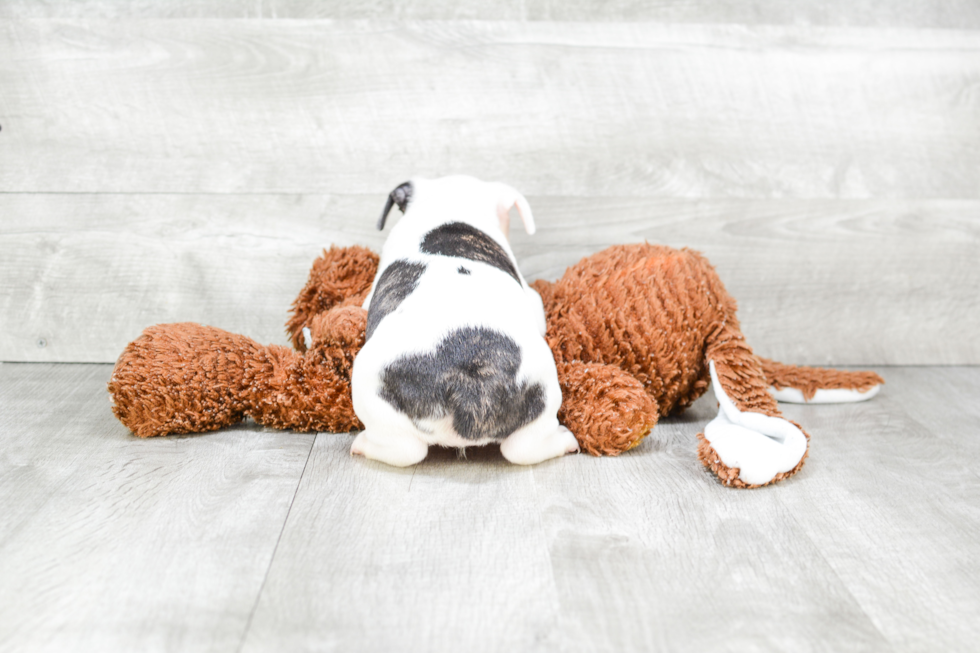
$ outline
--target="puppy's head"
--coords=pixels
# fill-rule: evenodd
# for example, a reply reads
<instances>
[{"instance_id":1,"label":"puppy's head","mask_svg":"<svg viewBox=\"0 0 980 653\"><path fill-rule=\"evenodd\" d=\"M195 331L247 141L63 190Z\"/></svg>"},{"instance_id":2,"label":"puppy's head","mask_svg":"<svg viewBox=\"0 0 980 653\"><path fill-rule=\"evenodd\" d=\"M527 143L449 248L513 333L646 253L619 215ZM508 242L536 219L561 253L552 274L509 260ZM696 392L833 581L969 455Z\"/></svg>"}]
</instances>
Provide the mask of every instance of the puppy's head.
<instances>
[{"instance_id":1,"label":"puppy's head","mask_svg":"<svg viewBox=\"0 0 980 653\"><path fill-rule=\"evenodd\" d=\"M405 216L404 220L423 220L427 223L466 222L483 231L490 232L499 229L506 237L509 231L509 209L516 207L527 233L532 235L536 230L533 215L526 199L512 187L499 182L484 182L469 176L458 175L435 179L415 178L400 185L390 192L376 227L383 231L389 211L396 205Z\"/></svg>"}]
</instances>

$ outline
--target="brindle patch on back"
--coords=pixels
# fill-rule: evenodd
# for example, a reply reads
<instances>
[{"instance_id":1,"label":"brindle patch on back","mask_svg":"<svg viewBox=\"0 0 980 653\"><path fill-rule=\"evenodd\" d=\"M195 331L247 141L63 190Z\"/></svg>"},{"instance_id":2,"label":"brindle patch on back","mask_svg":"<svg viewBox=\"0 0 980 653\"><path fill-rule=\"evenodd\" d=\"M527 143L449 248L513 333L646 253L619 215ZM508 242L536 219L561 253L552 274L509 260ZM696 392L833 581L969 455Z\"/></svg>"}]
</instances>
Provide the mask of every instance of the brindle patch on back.
<instances>
[{"instance_id":1,"label":"brindle patch on back","mask_svg":"<svg viewBox=\"0 0 980 653\"><path fill-rule=\"evenodd\" d=\"M366 340L370 338L377 327L386 316L395 310L415 289L426 268L425 263L415 263L401 259L393 262L384 271L378 280L376 289L370 303L366 328Z\"/></svg>"},{"instance_id":2,"label":"brindle patch on back","mask_svg":"<svg viewBox=\"0 0 980 653\"><path fill-rule=\"evenodd\" d=\"M420 251L428 254L458 257L488 264L502 270L510 275L520 284L520 279L515 264L503 247L487 234L465 223L452 222L440 226L428 232L422 240Z\"/></svg>"},{"instance_id":3,"label":"brindle patch on back","mask_svg":"<svg viewBox=\"0 0 980 653\"><path fill-rule=\"evenodd\" d=\"M521 351L516 342L506 335L485 327L464 327L450 332L431 353L405 355L387 366L381 374L380 396L417 424L419 420L438 419L451 416L454 429L463 438L469 440L502 439L537 418L544 410L544 390L541 384L518 383L516 378L521 362Z\"/></svg>"}]
</instances>

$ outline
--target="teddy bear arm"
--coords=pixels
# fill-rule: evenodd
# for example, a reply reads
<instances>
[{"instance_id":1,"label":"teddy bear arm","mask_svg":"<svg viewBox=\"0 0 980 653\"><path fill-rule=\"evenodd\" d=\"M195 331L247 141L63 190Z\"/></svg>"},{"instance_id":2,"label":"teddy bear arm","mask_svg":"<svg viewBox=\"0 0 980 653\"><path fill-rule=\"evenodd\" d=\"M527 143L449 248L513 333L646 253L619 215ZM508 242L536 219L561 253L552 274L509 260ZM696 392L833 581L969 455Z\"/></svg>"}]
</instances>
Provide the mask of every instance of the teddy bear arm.
<instances>
[{"instance_id":1,"label":"teddy bear arm","mask_svg":"<svg viewBox=\"0 0 980 653\"><path fill-rule=\"evenodd\" d=\"M264 349L254 360L250 377L247 414L260 424L279 429L290 429L307 432L347 432L363 428L353 411L350 386L350 370L353 358L347 351L332 349L319 344L315 345L303 355L284 347L272 345Z\"/></svg>"},{"instance_id":2,"label":"teddy bear arm","mask_svg":"<svg viewBox=\"0 0 980 653\"><path fill-rule=\"evenodd\" d=\"M318 314L311 319L309 327L305 327L303 335L307 349L326 346L336 350L336 353L346 352L351 361L364 344L366 331L367 317L367 311L359 305L348 304L344 303L328 311Z\"/></svg>"},{"instance_id":3,"label":"teddy bear arm","mask_svg":"<svg viewBox=\"0 0 980 653\"><path fill-rule=\"evenodd\" d=\"M346 305L361 305L369 291L378 267L379 259L377 254L366 248L358 246L344 247L333 246L314 261L306 284L292 304L286 330L292 344L298 351L306 351L307 347L303 332L304 327L309 328L314 317L335 307Z\"/></svg>"},{"instance_id":4,"label":"teddy bear arm","mask_svg":"<svg viewBox=\"0 0 980 653\"><path fill-rule=\"evenodd\" d=\"M258 384L248 413L258 422L274 428L290 428L303 431L347 432L364 428L352 409L351 376L354 359L364 343L367 313L361 306L342 304L312 317L309 327L304 327L307 350L301 355L286 348L271 346L263 356L262 382Z\"/></svg>"}]
</instances>

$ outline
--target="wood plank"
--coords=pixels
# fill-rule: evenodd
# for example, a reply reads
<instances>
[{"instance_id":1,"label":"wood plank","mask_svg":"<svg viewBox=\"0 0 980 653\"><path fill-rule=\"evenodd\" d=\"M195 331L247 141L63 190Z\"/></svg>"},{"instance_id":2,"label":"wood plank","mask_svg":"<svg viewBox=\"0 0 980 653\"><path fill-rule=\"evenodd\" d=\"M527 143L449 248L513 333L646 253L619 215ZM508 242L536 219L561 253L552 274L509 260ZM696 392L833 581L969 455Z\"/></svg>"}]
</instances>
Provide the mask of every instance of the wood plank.
<instances>
[{"instance_id":1,"label":"wood plank","mask_svg":"<svg viewBox=\"0 0 980 653\"><path fill-rule=\"evenodd\" d=\"M924 428L956 449L965 461L980 457L980 407L976 401L980 394L980 367L889 367L884 370L889 391L882 396L882 401L888 405L904 411ZM974 469L975 473L980 474L980 470Z\"/></svg>"},{"instance_id":2,"label":"wood plank","mask_svg":"<svg viewBox=\"0 0 980 653\"><path fill-rule=\"evenodd\" d=\"M104 387L112 368L104 366L0 365L0 426L4 441L0 451L0 643L2 651L159 651L236 651L256 600L312 444L313 435L268 431L246 425L201 437L175 437L139 441L112 417Z\"/></svg>"},{"instance_id":3,"label":"wood plank","mask_svg":"<svg viewBox=\"0 0 980 653\"><path fill-rule=\"evenodd\" d=\"M534 467L540 507L559 594L565 650L684 651L804 650L883 651L891 648L811 540L798 515L782 506L781 495L792 481L760 491L731 491L703 469L696 457L696 435L718 410L710 393L680 417L663 420L638 448L614 460L578 456L563 460L561 465ZM815 473L810 464L799 473L805 477Z\"/></svg>"},{"instance_id":4,"label":"wood plank","mask_svg":"<svg viewBox=\"0 0 980 653\"><path fill-rule=\"evenodd\" d=\"M338 211L335 198L322 196L62 195L0 195L0 204L19 218L0 225L0 246L5 293L0 296L0 311L4 345L0 358L10 360L111 362L145 327L162 322L193 321L217 326L268 342L286 343L284 325L290 304L305 283L311 264L325 246L366 242L378 248L382 242L372 224L379 210L378 198L372 198L370 212L358 214L350 205Z\"/></svg>"},{"instance_id":5,"label":"wood plank","mask_svg":"<svg viewBox=\"0 0 980 653\"><path fill-rule=\"evenodd\" d=\"M54 0L6 0L0 3L0 18L98 18L103 19L200 18L295 19L323 18L336 19L476 19L491 20L622 21L857 26L949 28L980 28L980 8L970 0L954 0L938 3L927 0L904 0L900 2L833 0L796 1L792 5L776 0L719 1L708 4L694 0L674 0L654 3L631 0L608 1L600 3L587 0L478 0L457 0L453 2L426 0L340 0L324 3L313 0L223 0L173 0L163 3L150 0L76 0L69 2Z\"/></svg>"},{"instance_id":6,"label":"wood plank","mask_svg":"<svg viewBox=\"0 0 980 653\"><path fill-rule=\"evenodd\" d=\"M427 459L414 468L399 469L349 456L350 438L320 434L317 439L242 651L303 650L348 651L557 651L557 605L554 581L535 503L532 470L507 464L496 448L470 448L462 461L450 450L434 448Z\"/></svg>"},{"instance_id":7,"label":"wood plank","mask_svg":"<svg viewBox=\"0 0 980 653\"><path fill-rule=\"evenodd\" d=\"M666 24L451 21L385 22L381 21L83 20L9 20L0 25L0 144L0 192L284 192L381 193L413 173L434 176L456 171L509 180L530 195L593 196L980 199L980 126L975 88L980 78L980 40L976 31Z\"/></svg>"},{"instance_id":8,"label":"wood plank","mask_svg":"<svg viewBox=\"0 0 980 653\"><path fill-rule=\"evenodd\" d=\"M972 334L980 332L980 268L972 263L980 240L980 205L956 202L780 200L688 201L648 201L633 199L587 200L569 199L540 201L543 230L525 248L525 236L515 235L519 260L538 277L555 278L580 257L618 243L647 241L702 251L716 267L730 294L738 300L740 320L749 342L761 355L796 364L837 365L960 363L980 363L980 348Z\"/></svg>"},{"instance_id":9,"label":"wood plank","mask_svg":"<svg viewBox=\"0 0 980 653\"><path fill-rule=\"evenodd\" d=\"M671 0L664 2L648 2L641 0L614 0L610 2L596 2L589 0L526 0L528 18L533 20L580 21L644 21L694 23L712 23L849 26L938 28L974 28L980 25L980 8L968 0L954 0L948 3L931 3L921 0L891 2L880 0L855 2L848 0L807 1L788 3L777 0L724 0L706 3L695 0Z\"/></svg>"},{"instance_id":10,"label":"wood plank","mask_svg":"<svg viewBox=\"0 0 980 653\"><path fill-rule=\"evenodd\" d=\"M470 449L465 459L440 449L416 469L395 469L348 456L349 435L302 435L245 427L201 436L136 440L114 421L102 394L109 366L0 364L0 370L0 637L0 651L121 650L582 650L777 650L908 651L969 650L980 634L975 616L980 610L980 478L961 446L977 438L968 425L977 411L968 400L980 384L978 368L878 368L889 382L880 396L863 405L782 407L813 435L810 461L795 478L771 488L743 492L721 487L696 461L694 436L717 411L710 392L683 415L664 420L640 447L616 459L570 456L530 468L511 467L494 448Z\"/></svg>"},{"instance_id":11,"label":"wood plank","mask_svg":"<svg viewBox=\"0 0 980 653\"><path fill-rule=\"evenodd\" d=\"M808 473L783 488L777 495L872 621L898 651L969 650L980 633L980 567L977 555L980 538L980 479L962 445L976 438L976 431L939 435L943 425L919 414L912 401L924 396L954 414L965 410L928 383L886 385L882 395L866 404L832 407L786 406L783 413L803 424L813 437ZM887 382L891 368L880 368Z\"/></svg>"},{"instance_id":12,"label":"wood plank","mask_svg":"<svg viewBox=\"0 0 980 653\"><path fill-rule=\"evenodd\" d=\"M739 301L743 329L758 353L788 362L827 365L980 363L980 274L973 260L980 245L980 202L929 200L676 200L632 198L559 198L530 196L540 230L533 238L514 230L513 244L523 272L529 278L555 279L580 258L614 244L646 240L703 251L716 266L730 293ZM189 320L217 326L267 342L286 343L283 327L290 303L304 284L312 261L326 245L364 244L379 250L385 236L372 226L385 195L124 195L0 194L0 214L13 218L0 224L0 274L6 291L0 294L0 360L113 362L126 344L151 324Z\"/></svg>"}]
</instances>

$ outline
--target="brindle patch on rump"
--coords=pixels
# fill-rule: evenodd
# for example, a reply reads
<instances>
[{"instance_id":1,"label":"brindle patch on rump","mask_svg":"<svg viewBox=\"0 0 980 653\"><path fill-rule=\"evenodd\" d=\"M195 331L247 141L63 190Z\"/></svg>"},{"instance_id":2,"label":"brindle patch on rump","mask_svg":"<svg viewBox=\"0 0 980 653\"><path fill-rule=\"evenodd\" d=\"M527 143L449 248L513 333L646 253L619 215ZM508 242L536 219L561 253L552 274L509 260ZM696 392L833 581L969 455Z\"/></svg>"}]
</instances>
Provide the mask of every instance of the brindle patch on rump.
<instances>
[{"instance_id":1,"label":"brindle patch on rump","mask_svg":"<svg viewBox=\"0 0 980 653\"><path fill-rule=\"evenodd\" d=\"M380 396L415 422L452 416L454 430L465 440L502 439L537 418L544 410L544 388L538 383L517 382L517 375L521 362L521 351L514 339L486 327L465 327L450 332L431 353L405 355L386 367L381 374Z\"/></svg>"}]
</instances>

